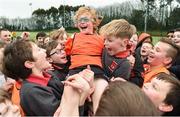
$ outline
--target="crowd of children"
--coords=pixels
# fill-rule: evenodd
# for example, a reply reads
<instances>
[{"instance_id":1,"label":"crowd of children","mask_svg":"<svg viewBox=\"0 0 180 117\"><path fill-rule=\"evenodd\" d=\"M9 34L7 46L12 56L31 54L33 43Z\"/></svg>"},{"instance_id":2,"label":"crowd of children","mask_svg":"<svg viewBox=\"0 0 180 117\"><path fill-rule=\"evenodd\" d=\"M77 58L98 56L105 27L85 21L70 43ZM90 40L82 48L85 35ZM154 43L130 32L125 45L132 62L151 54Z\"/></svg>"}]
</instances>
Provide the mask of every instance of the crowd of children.
<instances>
[{"instance_id":1,"label":"crowd of children","mask_svg":"<svg viewBox=\"0 0 180 117\"><path fill-rule=\"evenodd\" d=\"M180 29L168 31L167 38L162 38L153 46L153 39L151 35L147 33L141 33L138 37L136 27L124 19L119 19L113 20L100 28L99 25L104 18L97 13L95 9L88 7L80 7L74 17L75 25L80 31L74 34L70 37L63 27L54 31L48 35L43 32L39 32L36 36L35 42L30 41L30 33L24 31L21 36L11 40L11 33L6 29L0 29L0 103L1 107L0 111L0 115L5 116L66 116L142 116L158 116L162 115L169 116L180 115L180 67L179 60L180 56L179 52L180 40Z\"/></svg>"}]
</instances>

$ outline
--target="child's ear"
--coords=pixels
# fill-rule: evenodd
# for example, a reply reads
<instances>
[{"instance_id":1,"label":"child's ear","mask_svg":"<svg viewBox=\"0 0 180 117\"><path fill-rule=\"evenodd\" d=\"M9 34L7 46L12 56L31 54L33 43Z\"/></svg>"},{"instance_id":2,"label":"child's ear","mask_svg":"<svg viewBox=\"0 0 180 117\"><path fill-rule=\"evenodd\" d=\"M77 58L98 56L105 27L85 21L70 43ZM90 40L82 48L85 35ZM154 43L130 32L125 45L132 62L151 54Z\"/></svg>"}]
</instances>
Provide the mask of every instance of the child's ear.
<instances>
[{"instance_id":1,"label":"child's ear","mask_svg":"<svg viewBox=\"0 0 180 117\"><path fill-rule=\"evenodd\" d=\"M164 104L166 103L161 103L158 107L159 110L163 112L171 112L173 110L173 106L172 105Z\"/></svg>"},{"instance_id":2,"label":"child's ear","mask_svg":"<svg viewBox=\"0 0 180 117\"><path fill-rule=\"evenodd\" d=\"M34 62L30 61L25 61L24 66L27 68L33 68L34 64Z\"/></svg>"},{"instance_id":3,"label":"child's ear","mask_svg":"<svg viewBox=\"0 0 180 117\"><path fill-rule=\"evenodd\" d=\"M165 66L166 65L168 65L172 62L172 58L170 57L166 57L164 61Z\"/></svg>"},{"instance_id":4,"label":"child's ear","mask_svg":"<svg viewBox=\"0 0 180 117\"><path fill-rule=\"evenodd\" d=\"M51 57L48 57L46 58L49 63L52 63L53 61Z\"/></svg>"}]
</instances>

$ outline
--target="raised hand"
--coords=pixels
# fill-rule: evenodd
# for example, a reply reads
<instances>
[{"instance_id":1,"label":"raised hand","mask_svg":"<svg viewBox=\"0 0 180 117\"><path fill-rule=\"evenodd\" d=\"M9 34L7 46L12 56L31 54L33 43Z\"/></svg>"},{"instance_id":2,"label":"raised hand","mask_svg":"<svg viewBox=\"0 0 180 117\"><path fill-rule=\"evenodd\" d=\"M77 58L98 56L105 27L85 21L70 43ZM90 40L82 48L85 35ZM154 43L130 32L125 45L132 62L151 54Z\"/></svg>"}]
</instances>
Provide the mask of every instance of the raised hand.
<instances>
[{"instance_id":1,"label":"raised hand","mask_svg":"<svg viewBox=\"0 0 180 117\"><path fill-rule=\"evenodd\" d=\"M21 38L25 40L29 40L30 37L30 33L28 32L24 32L21 34Z\"/></svg>"}]
</instances>

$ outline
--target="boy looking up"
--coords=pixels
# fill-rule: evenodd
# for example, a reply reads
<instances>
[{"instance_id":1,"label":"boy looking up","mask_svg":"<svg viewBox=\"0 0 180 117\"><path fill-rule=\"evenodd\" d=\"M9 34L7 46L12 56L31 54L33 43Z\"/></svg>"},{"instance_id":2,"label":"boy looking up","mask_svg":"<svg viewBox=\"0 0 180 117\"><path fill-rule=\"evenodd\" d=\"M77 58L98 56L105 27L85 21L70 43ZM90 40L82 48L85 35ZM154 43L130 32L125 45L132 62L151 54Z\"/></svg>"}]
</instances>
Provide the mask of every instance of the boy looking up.
<instances>
[{"instance_id":1,"label":"boy looking up","mask_svg":"<svg viewBox=\"0 0 180 117\"><path fill-rule=\"evenodd\" d=\"M60 103L61 98L63 91L64 86L58 78L51 77L47 72L44 72L51 67L50 63L46 60L46 52L44 49L40 48L34 43L27 40L19 39L21 40L16 40L11 43L7 45L4 51L3 64L3 73L9 77L10 77L21 83L21 87L20 91L17 95L21 96L20 97L20 105L23 110L25 115L28 116L53 116Z\"/></svg>"}]
</instances>

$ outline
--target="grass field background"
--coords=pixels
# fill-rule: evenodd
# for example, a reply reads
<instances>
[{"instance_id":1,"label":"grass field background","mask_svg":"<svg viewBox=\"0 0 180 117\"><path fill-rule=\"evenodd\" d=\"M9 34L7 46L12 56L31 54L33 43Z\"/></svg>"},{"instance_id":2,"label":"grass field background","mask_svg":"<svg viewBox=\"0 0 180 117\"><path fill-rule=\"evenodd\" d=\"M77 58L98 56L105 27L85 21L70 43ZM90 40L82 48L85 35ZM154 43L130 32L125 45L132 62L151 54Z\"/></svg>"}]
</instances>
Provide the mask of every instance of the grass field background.
<instances>
[{"instance_id":1,"label":"grass field background","mask_svg":"<svg viewBox=\"0 0 180 117\"><path fill-rule=\"evenodd\" d=\"M153 44L157 43L158 42L160 38L162 38L161 34L162 36L162 34L165 35L164 33L156 32L146 32L152 34L153 34ZM36 34L39 32L37 31L38 32L33 31L35 32L30 32L30 38L31 40L35 40L36 36ZM67 31L70 36L76 31ZM22 32L16 32L16 35L19 36L20 36ZM50 31L46 31L45 33L49 35Z\"/></svg>"}]
</instances>

